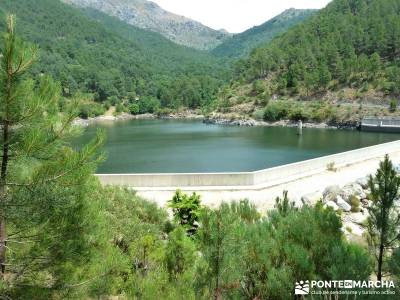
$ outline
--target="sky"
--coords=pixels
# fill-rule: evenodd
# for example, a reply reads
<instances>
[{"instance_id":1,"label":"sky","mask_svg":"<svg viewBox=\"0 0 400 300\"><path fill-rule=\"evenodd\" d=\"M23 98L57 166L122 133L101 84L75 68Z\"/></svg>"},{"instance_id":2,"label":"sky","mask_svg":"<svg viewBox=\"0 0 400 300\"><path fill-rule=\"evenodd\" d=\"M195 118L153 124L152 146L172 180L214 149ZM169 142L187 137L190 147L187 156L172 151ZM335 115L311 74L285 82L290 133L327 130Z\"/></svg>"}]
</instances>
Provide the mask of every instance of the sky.
<instances>
[{"instance_id":1,"label":"sky","mask_svg":"<svg viewBox=\"0 0 400 300\"><path fill-rule=\"evenodd\" d=\"M166 10L195 20L215 29L225 29L232 33L238 33L246 30L252 27L263 23L289 8L322 8L331 1L329 0L151 0L159 5Z\"/></svg>"}]
</instances>

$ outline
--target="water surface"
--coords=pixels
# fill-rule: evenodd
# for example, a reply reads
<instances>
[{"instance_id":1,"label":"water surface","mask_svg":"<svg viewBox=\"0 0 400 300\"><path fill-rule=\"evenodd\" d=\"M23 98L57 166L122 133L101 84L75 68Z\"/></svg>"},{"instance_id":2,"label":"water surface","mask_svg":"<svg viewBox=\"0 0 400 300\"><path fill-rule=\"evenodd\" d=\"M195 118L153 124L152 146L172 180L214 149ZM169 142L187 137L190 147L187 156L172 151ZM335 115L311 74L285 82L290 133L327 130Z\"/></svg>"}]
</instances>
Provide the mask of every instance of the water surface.
<instances>
[{"instance_id":1,"label":"water surface","mask_svg":"<svg viewBox=\"0 0 400 300\"><path fill-rule=\"evenodd\" d=\"M78 140L80 145L94 136L97 128L104 128L107 134L107 141L104 149L107 155L107 160L99 166L97 173L149 173L190 172L225 172L252 171L318 157L396 140L400 138L399 134L320 129L303 129L303 136L297 136L295 128L267 127L240 127L209 125L204 124L200 121L164 120L133 120L100 124L89 126Z\"/></svg>"}]
</instances>

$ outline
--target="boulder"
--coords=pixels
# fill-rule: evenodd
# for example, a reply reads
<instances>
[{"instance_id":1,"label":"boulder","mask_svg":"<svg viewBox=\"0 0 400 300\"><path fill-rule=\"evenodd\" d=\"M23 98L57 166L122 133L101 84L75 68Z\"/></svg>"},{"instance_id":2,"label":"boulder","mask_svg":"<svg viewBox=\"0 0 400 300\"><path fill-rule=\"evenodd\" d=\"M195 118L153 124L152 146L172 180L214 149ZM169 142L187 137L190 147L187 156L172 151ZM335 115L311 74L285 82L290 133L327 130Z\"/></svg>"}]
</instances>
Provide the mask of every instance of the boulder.
<instances>
[{"instance_id":1,"label":"boulder","mask_svg":"<svg viewBox=\"0 0 400 300\"><path fill-rule=\"evenodd\" d=\"M351 222L343 222L343 227L345 235L349 238L349 236L356 235L354 236L362 237L365 230L362 226L355 224Z\"/></svg>"},{"instance_id":2,"label":"boulder","mask_svg":"<svg viewBox=\"0 0 400 300\"><path fill-rule=\"evenodd\" d=\"M361 202L363 208L368 208L370 205L370 201L366 199L362 199Z\"/></svg>"},{"instance_id":3,"label":"boulder","mask_svg":"<svg viewBox=\"0 0 400 300\"><path fill-rule=\"evenodd\" d=\"M362 185L360 185L356 183L346 184L342 189L342 193L341 191L340 195L343 199L349 203L350 201L350 197L354 195L354 196L358 196L361 200L362 199L366 198L366 195L361 186Z\"/></svg>"},{"instance_id":4,"label":"boulder","mask_svg":"<svg viewBox=\"0 0 400 300\"><path fill-rule=\"evenodd\" d=\"M336 211L340 208L336 205L336 203L332 201L327 201L324 206L326 207L330 207L335 211Z\"/></svg>"},{"instance_id":5,"label":"boulder","mask_svg":"<svg viewBox=\"0 0 400 300\"><path fill-rule=\"evenodd\" d=\"M343 210L343 211L347 212L351 211L351 205L349 204L339 195L338 197L337 195L336 202L337 206Z\"/></svg>"},{"instance_id":6,"label":"boulder","mask_svg":"<svg viewBox=\"0 0 400 300\"><path fill-rule=\"evenodd\" d=\"M368 217L368 213L365 213L359 212L357 213L352 213L345 216L344 216L343 220L346 222L350 222L355 224L363 226L365 223Z\"/></svg>"},{"instance_id":7,"label":"boulder","mask_svg":"<svg viewBox=\"0 0 400 300\"><path fill-rule=\"evenodd\" d=\"M310 193L302 196L301 199L301 200L304 204L311 205L312 205L323 199L323 194L320 192L313 192L315 193Z\"/></svg>"},{"instance_id":8,"label":"boulder","mask_svg":"<svg viewBox=\"0 0 400 300\"><path fill-rule=\"evenodd\" d=\"M363 177L358 179L357 178L356 183L359 185L364 189L367 189L368 187L368 183L369 177Z\"/></svg>"},{"instance_id":9,"label":"boulder","mask_svg":"<svg viewBox=\"0 0 400 300\"><path fill-rule=\"evenodd\" d=\"M398 173L399 175L400 171L400 164L394 164L393 167L397 174Z\"/></svg>"},{"instance_id":10,"label":"boulder","mask_svg":"<svg viewBox=\"0 0 400 300\"><path fill-rule=\"evenodd\" d=\"M323 193L323 198L324 202L328 202L331 201L336 202L336 197L342 193L342 191L338 185L332 185L334 186L329 186L326 188L325 189Z\"/></svg>"}]
</instances>

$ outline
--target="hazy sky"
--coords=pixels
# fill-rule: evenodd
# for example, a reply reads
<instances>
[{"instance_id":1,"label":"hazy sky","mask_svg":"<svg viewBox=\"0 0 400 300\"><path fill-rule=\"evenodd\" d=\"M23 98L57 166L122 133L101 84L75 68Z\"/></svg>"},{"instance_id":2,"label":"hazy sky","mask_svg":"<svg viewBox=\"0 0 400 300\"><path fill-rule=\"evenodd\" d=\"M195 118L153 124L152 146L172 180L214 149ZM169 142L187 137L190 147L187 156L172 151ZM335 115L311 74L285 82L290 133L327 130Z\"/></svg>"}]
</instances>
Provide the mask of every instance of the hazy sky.
<instances>
[{"instance_id":1,"label":"hazy sky","mask_svg":"<svg viewBox=\"0 0 400 300\"><path fill-rule=\"evenodd\" d=\"M322 8L331 0L150 0L155 2L168 11L191 18L215 29L219 29L223 28L233 33L241 32L253 26L261 24L289 8Z\"/></svg>"}]
</instances>

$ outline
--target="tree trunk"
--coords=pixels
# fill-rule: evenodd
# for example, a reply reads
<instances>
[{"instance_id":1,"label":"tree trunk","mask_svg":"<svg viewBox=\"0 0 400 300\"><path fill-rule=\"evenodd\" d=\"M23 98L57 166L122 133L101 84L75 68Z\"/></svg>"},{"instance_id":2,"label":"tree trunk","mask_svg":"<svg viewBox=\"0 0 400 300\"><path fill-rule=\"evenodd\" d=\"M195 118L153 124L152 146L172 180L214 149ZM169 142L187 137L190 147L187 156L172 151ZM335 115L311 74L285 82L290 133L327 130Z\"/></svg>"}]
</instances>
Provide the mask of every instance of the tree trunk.
<instances>
[{"instance_id":1,"label":"tree trunk","mask_svg":"<svg viewBox=\"0 0 400 300\"><path fill-rule=\"evenodd\" d=\"M387 222L388 214L385 208L382 208L381 215L382 221L382 225L380 235L380 239L379 250L378 261L377 280L380 281L382 280L382 273L383 257L385 249L384 244L384 243L386 239L386 231L387 225L386 227ZM387 202L386 200L385 203Z\"/></svg>"},{"instance_id":2,"label":"tree trunk","mask_svg":"<svg viewBox=\"0 0 400 300\"><path fill-rule=\"evenodd\" d=\"M382 241L380 244L379 252L378 263L377 280L380 281L382 280L382 271L383 257L384 247Z\"/></svg>"},{"instance_id":3,"label":"tree trunk","mask_svg":"<svg viewBox=\"0 0 400 300\"><path fill-rule=\"evenodd\" d=\"M6 253L6 241L7 237L6 230L6 224L4 216L1 216L0 219L0 268L1 272L0 274L0 278L3 277L4 273L5 273Z\"/></svg>"},{"instance_id":4,"label":"tree trunk","mask_svg":"<svg viewBox=\"0 0 400 300\"><path fill-rule=\"evenodd\" d=\"M8 121L5 121L3 125L3 145L1 170L0 181L0 196L3 204L6 199L6 180L8 160L9 148L9 126ZM0 277L4 277L3 276L5 272L6 256L6 243L7 238L6 225L6 220L5 216L4 211L0 211L0 268L1 274L0 272Z\"/></svg>"}]
</instances>

